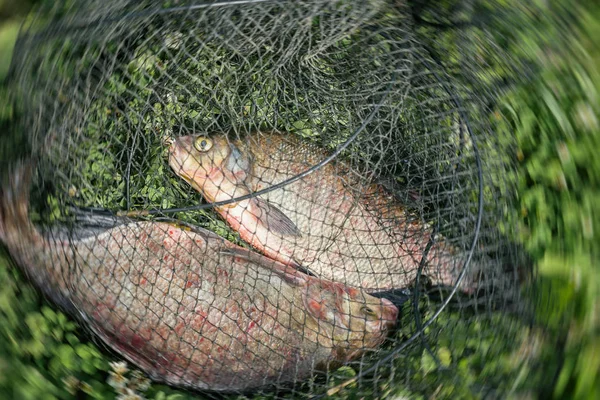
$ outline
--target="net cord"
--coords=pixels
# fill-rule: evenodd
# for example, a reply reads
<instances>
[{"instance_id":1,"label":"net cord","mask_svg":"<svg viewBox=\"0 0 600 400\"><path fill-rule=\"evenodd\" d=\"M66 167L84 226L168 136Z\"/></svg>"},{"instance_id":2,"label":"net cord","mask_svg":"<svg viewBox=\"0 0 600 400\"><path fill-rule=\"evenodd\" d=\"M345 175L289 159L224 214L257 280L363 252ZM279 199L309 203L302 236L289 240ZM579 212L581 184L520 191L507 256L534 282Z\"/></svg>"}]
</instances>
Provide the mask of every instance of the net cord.
<instances>
[{"instance_id":1,"label":"net cord","mask_svg":"<svg viewBox=\"0 0 600 400\"><path fill-rule=\"evenodd\" d=\"M448 305L456 293L461 282L464 278L473 255L478 240L482 222L483 210L483 174L481 161L475 135L474 135L468 118L465 114L462 108L462 104L458 97L450 90L435 69L432 69L429 63L417 53L420 60L434 75L436 79L448 94L457 108L457 110L466 127L472 142L472 146L477 166L478 186L479 191L478 198L478 208L476 225L472 243L467 255L467 259L456 283L447 297L432 317L423 324L421 328L408 339L397 347L388 355L376 361L374 365L366 369L361 371L354 377L349 379L321 394L310 397L311 400L319 399L336 394L345 387L355 382L378 369L383 364L393 361L397 354L406 348L418 338L424 335L424 330L433 323ZM421 270L426 259L426 253L432 245L433 237L431 237L425 252L421 260L419 270ZM442 67L438 62L438 67Z\"/></svg>"}]
</instances>

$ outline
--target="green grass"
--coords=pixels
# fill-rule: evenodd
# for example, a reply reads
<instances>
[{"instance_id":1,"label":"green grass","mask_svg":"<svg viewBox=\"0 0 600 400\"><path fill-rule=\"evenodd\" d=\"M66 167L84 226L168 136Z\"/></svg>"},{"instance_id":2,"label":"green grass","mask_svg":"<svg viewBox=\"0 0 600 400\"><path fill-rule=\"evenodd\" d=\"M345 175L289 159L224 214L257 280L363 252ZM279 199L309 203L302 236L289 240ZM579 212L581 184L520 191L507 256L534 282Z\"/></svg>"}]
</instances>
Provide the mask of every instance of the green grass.
<instances>
[{"instance_id":1,"label":"green grass","mask_svg":"<svg viewBox=\"0 0 600 400\"><path fill-rule=\"evenodd\" d=\"M18 21L8 21L0 26L0 54L4 55L0 59L0 81L4 78L8 72L9 67L11 59L10 55L12 54L13 47L17 37L20 25Z\"/></svg>"},{"instance_id":2,"label":"green grass","mask_svg":"<svg viewBox=\"0 0 600 400\"><path fill-rule=\"evenodd\" d=\"M599 200L600 160L596 153L600 146L600 50L594 38L600 37L600 11L589 2L584 9L569 2L557 2L568 6L569 12L580 13L576 29L564 22L561 8L551 11L535 23L525 15L512 28L507 20L505 36L513 35L509 50L535 66L537 72L533 77L510 88L504 93L495 110L505 117L497 124L501 134L516 136L517 148L506 155L517 161L518 209L513 210L519 226L519 240L536 260L539 273L534 299L537 305L535 322L531 328L506 316L493 315L474 324L462 324L458 314L447 313L435 323L454 327L436 338L435 354L447 370L438 370L432 356L420 347L411 348L406 357L397 361L398 367L414 372L414 384L381 382L379 389L382 393L417 398L479 398L484 393L479 386L485 384L516 397L593 399L600 397L600 320L600 285L598 252L600 217L596 205ZM108 382L114 382L114 372L108 362L117 360L89 340L79 326L41 298L0 253L0 395L21 399L69 398L77 391L88 393L91 398L114 398L118 392ZM6 72L19 18L0 24L0 80ZM100 204L119 204L120 187L113 192L95 193L93 184L76 188L84 199L102 195L91 202ZM150 399L175 399L196 398L192 394L153 384L144 394ZM90 176L95 161L102 161L102 141L95 141L85 152L87 158L80 164L84 176ZM227 229L219 220L203 214L205 225L226 235ZM508 73L498 60L482 75L498 77ZM171 206L161 203L166 193L144 193L158 206ZM363 392L351 387L339 393L341 398L353 398ZM2 101L0 118L6 122L13 113ZM108 182L115 177L110 165L103 165L108 173L99 175ZM157 112L168 119L180 111L174 109ZM141 186L159 188L161 182L140 181ZM498 3L507 9L516 8L514 0ZM132 387L137 385L134 371L127 375ZM148 167L162 155L154 154L148 160ZM182 189L177 195L184 197L190 194ZM198 214L190 214L190 220L198 221ZM6 95L6 88L0 88L0 97Z\"/></svg>"}]
</instances>

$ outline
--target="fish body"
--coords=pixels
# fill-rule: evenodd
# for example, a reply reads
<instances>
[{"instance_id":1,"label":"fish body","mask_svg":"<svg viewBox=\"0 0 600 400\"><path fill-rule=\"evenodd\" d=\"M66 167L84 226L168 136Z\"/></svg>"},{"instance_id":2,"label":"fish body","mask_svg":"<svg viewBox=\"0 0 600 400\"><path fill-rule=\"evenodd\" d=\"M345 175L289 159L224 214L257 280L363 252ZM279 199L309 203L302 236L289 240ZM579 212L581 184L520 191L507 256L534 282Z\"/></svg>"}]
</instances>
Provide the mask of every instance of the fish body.
<instances>
[{"instance_id":1,"label":"fish body","mask_svg":"<svg viewBox=\"0 0 600 400\"><path fill-rule=\"evenodd\" d=\"M306 268L320 278L336 281L371 292L385 291L408 287L414 282L432 232L431 228L413 216L380 185L362 183L343 162L335 160L299 180L256 197L217 207L217 211L242 238L262 253L287 265ZM210 202L229 200L273 186L306 171L327 157L324 151L290 134L256 132L244 140L228 141L224 135L192 135L176 138L169 147L169 163L174 172L190 184ZM458 278L463 260L459 260L453 248L438 240L429 249L423 271L435 285L453 286ZM463 290L470 291L469 285L462 285Z\"/></svg>"},{"instance_id":2,"label":"fish body","mask_svg":"<svg viewBox=\"0 0 600 400\"><path fill-rule=\"evenodd\" d=\"M303 379L317 366L325 368L330 363L343 363L382 343L395 322L399 310L388 301L377 299L358 290L309 276L257 253L240 247L206 230L167 223L116 219L112 225L104 221L97 230L89 228L92 217L84 231L66 232L55 230L42 235L27 218L27 179L21 170L0 194L0 237L13 257L35 283L51 295L52 299L70 307L103 341L156 380L179 386L220 391L235 391Z\"/></svg>"}]
</instances>

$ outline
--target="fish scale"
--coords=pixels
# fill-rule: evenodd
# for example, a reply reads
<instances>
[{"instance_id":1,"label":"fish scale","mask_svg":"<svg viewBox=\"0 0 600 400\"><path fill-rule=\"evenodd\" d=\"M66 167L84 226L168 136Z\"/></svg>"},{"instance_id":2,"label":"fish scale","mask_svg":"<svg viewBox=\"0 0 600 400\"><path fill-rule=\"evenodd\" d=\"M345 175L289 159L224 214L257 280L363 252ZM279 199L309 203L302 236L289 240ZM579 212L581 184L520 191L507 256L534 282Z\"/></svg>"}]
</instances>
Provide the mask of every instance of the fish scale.
<instances>
[{"instance_id":1,"label":"fish scale","mask_svg":"<svg viewBox=\"0 0 600 400\"><path fill-rule=\"evenodd\" d=\"M428 224L412 215L381 185L362 182L345 162L334 160L302 178L282 187L249 199L215 208L234 230L238 231L242 239L264 254L285 264L308 270L320 278L336 281L371 292L379 292L409 287L413 284L432 231ZM210 202L228 200L258 191L281 183L319 163L328 156L326 152L294 135L280 132L253 132L244 139L229 141L225 135L189 135L176 138L170 145L169 162L172 169ZM444 240L438 240L429 251L423 271L435 285L453 286L461 273L463 260ZM474 291L475 285L466 278L459 287L466 292ZM208 150L195 148L195 140L211 141ZM227 169L234 164L235 169Z\"/></svg>"},{"instance_id":2,"label":"fish scale","mask_svg":"<svg viewBox=\"0 0 600 400\"><path fill-rule=\"evenodd\" d=\"M198 228L186 229L164 222L116 220L113 227L106 227L84 237L75 232L57 232L42 236L29 221L27 213L27 169L20 168L0 193L0 238L27 275L55 301L66 305L101 339L156 380L179 386L218 391L246 390L260 386L304 379L310 376L316 366L326 368L331 362L344 363L381 344L396 321L398 310L390 301L378 299L340 284L311 277L268 258L238 246L208 231Z\"/></svg>"}]
</instances>

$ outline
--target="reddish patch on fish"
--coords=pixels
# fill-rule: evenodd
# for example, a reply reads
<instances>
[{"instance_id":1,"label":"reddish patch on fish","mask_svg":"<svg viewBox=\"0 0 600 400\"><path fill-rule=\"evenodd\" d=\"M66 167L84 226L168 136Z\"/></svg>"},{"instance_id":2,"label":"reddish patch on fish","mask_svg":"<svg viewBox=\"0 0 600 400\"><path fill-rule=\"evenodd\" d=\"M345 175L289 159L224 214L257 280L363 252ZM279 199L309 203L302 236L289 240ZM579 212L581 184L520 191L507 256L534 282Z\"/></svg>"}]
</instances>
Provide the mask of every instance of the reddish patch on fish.
<instances>
[{"instance_id":1,"label":"reddish patch on fish","mask_svg":"<svg viewBox=\"0 0 600 400\"><path fill-rule=\"evenodd\" d=\"M343 285L335 282L331 282L323 280L318 282L320 283L321 288L325 291L334 293L337 296L341 298L345 292L350 293L348 291L349 287ZM359 293L357 290L355 293Z\"/></svg>"},{"instance_id":2,"label":"reddish patch on fish","mask_svg":"<svg viewBox=\"0 0 600 400\"><path fill-rule=\"evenodd\" d=\"M219 268L217 270L217 275L220 277L228 277L229 275L229 274L226 270Z\"/></svg>"},{"instance_id":3,"label":"reddish patch on fish","mask_svg":"<svg viewBox=\"0 0 600 400\"><path fill-rule=\"evenodd\" d=\"M102 303L97 303L93 308L92 317L97 320L101 320L103 318L103 314L108 308L106 304Z\"/></svg>"},{"instance_id":4,"label":"reddish patch on fish","mask_svg":"<svg viewBox=\"0 0 600 400\"><path fill-rule=\"evenodd\" d=\"M140 335L134 333L131 337L130 344L133 347L138 349L143 348L143 347L146 342Z\"/></svg>"},{"instance_id":5,"label":"reddish patch on fish","mask_svg":"<svg viewBox=\"0 0 600 400\"><path fill-rule=\"evenodd\" d=\"M182 321L178 323L177 324L174 329L175 333L179 336L181 336L182 332L184 332L186 328L186 326L185 322Z\"/></svg>"},{"instance_id":6,"label":"reddish patch on fish","mask_svg":"<svg viewBox=\"0 0 600 400\"><path fill-rule=\"evenodd\" d=\"M307 306L313 315L318 318L322 318L324 314L322 307L322 303L319 302L313 299L308 299L307 304Z\"/></svg>"},{"instance_id":7,"label":"reddish patch on fish","mask_svg":"<svg viewBox=\"0 0 600 400\"><path fill-rule=\"evenodd\" d=\"M197 308L194 313L191 317L189 321L189 325L193 327L194 330L199 331L203 331L205 328L207 321L208 314L201 309L202 308Z\"/></svg>"},{"instance_id":8,"label":"reddish patch on fish","mask_svg":"<svg viewBox=\"0 0 600 400\"><path fill-rule=\"evenodd\" d=\"M205 333L209 333L216 332L220 330L220 328L214 324L210 321L209 321L207 317L206 317L202 326L202 331Z\"/></svg>"},{"instance_id":9,"label":"reddish patch on fish","mask_svg":"<svg viewBox=\"0 0 600 400\"><path fill-rule=\"evenodd\" d=\"M179 363L179 359L175 354L171 353L160 353L160 354L155 360L156 365L164 368L165 371L169 370L171 366L176 365Z\"/></svg>"},{"instance_id":10,"label":"reddish patch on fish","mask_svg":"<svg viewBox=\"0 0 600 400\"><path fill-rule=\"evenodd\" d=\"M156 254L161 250L161 246L156 241L152 240L148 240L148 241L144 243L148 250L151 254Z\"/></svg>"},{"instance_id":11,"label":"reddish patch on fish","mask_svg":"<svg viewBox=\"0 0 600 400\"><path fill-rule=\"evenodd\" d=\"M200 277L196 274L191 272L187 274L186 279L185 287L188 288L192 287L193 286L200 286Z\"/></svg>"}]
</instances>

